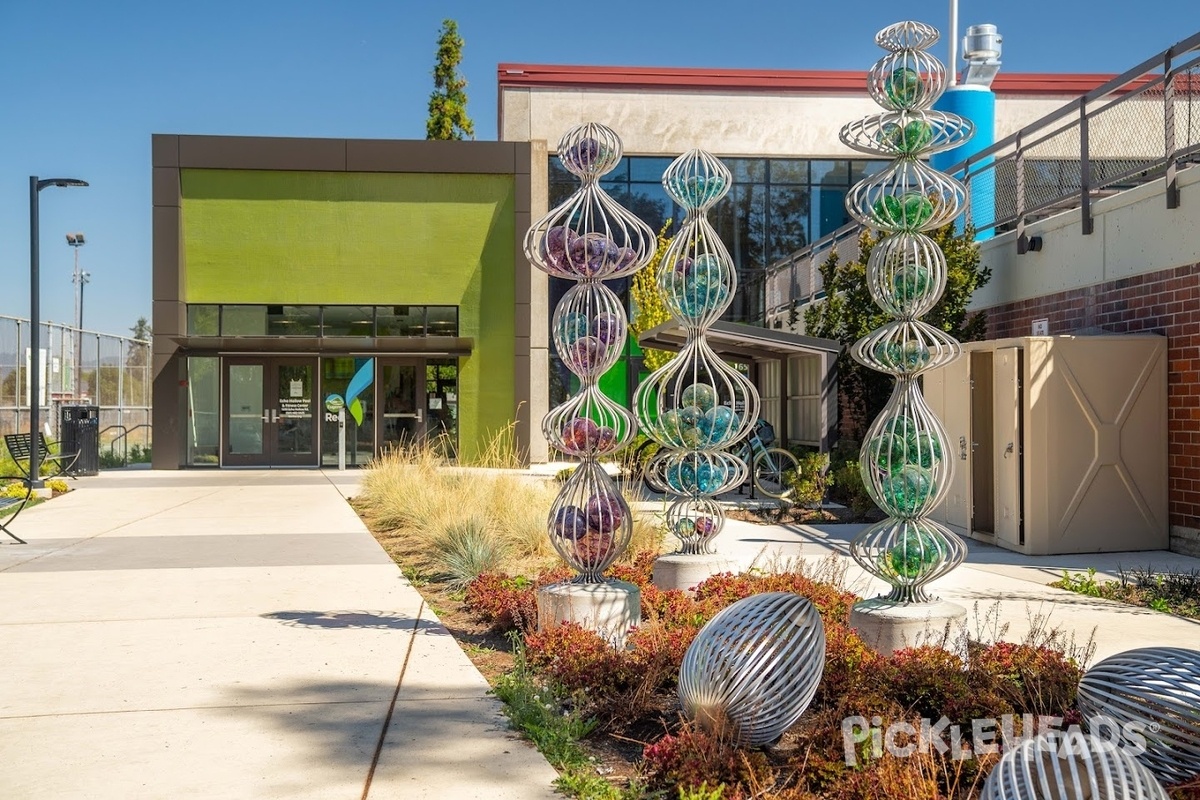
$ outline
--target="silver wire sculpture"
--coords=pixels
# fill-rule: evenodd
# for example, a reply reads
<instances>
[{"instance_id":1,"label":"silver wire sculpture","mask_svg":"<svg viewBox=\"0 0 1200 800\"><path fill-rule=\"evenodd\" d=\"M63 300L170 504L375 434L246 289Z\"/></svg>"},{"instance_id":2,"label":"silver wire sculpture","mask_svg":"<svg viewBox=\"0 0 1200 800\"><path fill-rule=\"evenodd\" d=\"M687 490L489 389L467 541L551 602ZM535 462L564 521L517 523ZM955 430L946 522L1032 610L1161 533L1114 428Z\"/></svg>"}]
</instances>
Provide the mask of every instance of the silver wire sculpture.
<instances>
[{"instance_id":1,"label":"silver wire sculpture","mask_svg":"<svg viewBox=\"0 0 1200 800\"><path fill-rule=\"evenodd\" d=\"M673 317L686 330L686 342L676 358L647 377L638 388L633 404L642 430L662 448L645 467L676 497L665 514L670 531L680 540L682 554L712 553L712 542L725 524L724 510L712 497L744 483L749 469L743 461L725 450L748 434L758 415L759 399L753 383L726 363L706 343L706 331L730 305L737 286L733 260L706 217L709 210L728 192L732 175L720 161L704 150L694 149L678 157L664 173L662 183L667 193L686 210L685 220L661 260L656 282Z\"/></svg>"},{"instance_id":2,"label":"silver wire sculpture","mask_svg":"<svg viewBox=\"0 0 1200 800\"><path fill-rule=\"evenodd\" d=\"M1115 723L1119 726L1138 724L1146 742L1146 751L1138 756L1139 760L1164 782L1173 783L1200 778L1200 651L1173 647L1151 647L1124 651L1098 662L1083 675L1079 685L1077 703L1090 727Z\"/></svg>"},{"instance_id":3,"label":"silver wire sculpture","mask_svg":"<svg viewBox=\"0 0 1200 800\"><path fill-rule=\"evenodd\" d=\"M1057 736L1044 734L1027 740L1005 753L989 775L979 800L1167 800L1168 796L1156 777L1116 742L1076 731Z\"/></svg>"},{"instance_id":4,"label":"silver wire sculpture","mask_svg":"<svg viewBox=\"0 0 1200 800\"><path fill-rule=\"evenodd\" d=\"M893 587L885 599L900 603L933 602L924 587L960 565L967 551L957 535L926 517L948 492L953 467L946 431L924 401L917 379L921 373L948 363L960 356L960 345L946 333L918 319L935 305L945 289L947 268L944 253L925 232L954 221L965 201L964 185L930 167L922 157L964 143L973 133L973 124L959 116L929 109L945 88L945 67L925 50L940 38L936 29L919 22L899 22L879 32L874 41L888 52L868 73L868 93L886 111L846 125L839 134L842 142L855 150L895 158L890 167L857 183L846 196L846 208L857 221L884 234L872 249L865 270L872 300L895 320L868 334L850 349L858 363L896 377L891 397L867 433L859 456L867 493L890 517L864 530L851 542L851 553L858 564Z\"/></svg>"},{"instance_id":5,"label":"silver wire sculpture","mask_svg":"<svg viewBox=\"0 0 1200 800\"><path fill-rule=\"evenodd\" d=\"M723 609L701 629L686 652L680 668L678 692L685 714L709 733L743 746L757 746L776 741L801 715L814 697L825 664L825 635L820 614L807 598L784 592L754 594Z\"/></svg>"},{"instance_id":6,"label":"silver wire sculpture","mask_svg":"<svg viewBox=\"0 0 1200 800\"><path fill-rule=\"evenodd\" d=\"M576 127L564 135L558 147L558 158L565 168L581 180L581 188L530 227L524 241L524 252L532 264L553 276L578 281L557 304L551 321L554 346L568 369L579 378L580 388L573 397L550 411L543 420L543 432L552 448L583 460L572 476L565 482L551 508L548 525L551 542L561 557L576 571L575 583L602 583L604 571L625 551L631 538L632 514L617 486L597 461L630 443L636 432L634 415L604 395L598 387L599 377L616 363L626 342L627 316L620 298L600 281L626 277L643 268L654 255L658 241L650 228L612 199L599 185L600 177L613 169L622 157L622 142L613 130L601 124L591 123Z\"/></svg>"}]
</instances>

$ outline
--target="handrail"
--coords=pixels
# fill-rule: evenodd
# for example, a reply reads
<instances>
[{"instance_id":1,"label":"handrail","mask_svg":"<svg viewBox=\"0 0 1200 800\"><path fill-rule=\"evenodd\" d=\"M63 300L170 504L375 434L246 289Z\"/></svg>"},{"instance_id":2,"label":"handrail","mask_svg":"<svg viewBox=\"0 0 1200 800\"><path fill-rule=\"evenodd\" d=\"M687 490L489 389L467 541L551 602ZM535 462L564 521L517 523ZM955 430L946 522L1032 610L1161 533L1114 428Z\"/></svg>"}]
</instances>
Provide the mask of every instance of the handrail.
<instances>
[{"instance_id":1,"label":"handrail","mask_svg":"<svg viewBox=\"0 0 1200 800\"><path fill-rule=\"evenodd\" d=\"M1043 216L1079 209L1083 234L1092 233L1092 202L1103 194L1164 178L1167 208L1178 207L1176 175L1179 165L1200 155L1200 32L1196 33L943 171L961 178L967 185L987 177L995 188L989 212L969 207L967 213L976 231L1016 228L1017 253L1027 252L1026 224ZM864 227L854 221L766 267L762 325L781 328L780 316L796 312L823 295L817 264L835 246L840 256L857 258L857 241ZM1140 114L1144 119L1133 121L1161 127L1161 137L1132 137L1138 145L1154 141L1160 147L1138 151L1126 141L1116 140L1110 153L1097 152L1095 137L1128 132L1131 121L1119 114ZM1182 140L1178 140L1176 104L1187 112ZM1053 177L1043 176L1039 184L1037 169L1049 165L1055 170ZM1055 147L1055 138L1069 138ZM1144 108L1125 104L1143 102Z\"/></svg>"},{"instance_id":2,"label":"handrail","mask_svg":"<svg viewBox=\"0 0 1200 800\"><path fill-rule=\"evenodd\" d=\"M109 430L116 429L121 429L122 433L109 442L109 453L113 453L114 446L117 441L123 441L122 464L128 466L128 440L127 438L129 434L143 428L152 428L152 425L148 423L141 423L130 428L122 424L115 424L107 426L98 432L98 438L102 434Z\"/></svg>"}]
</instances>

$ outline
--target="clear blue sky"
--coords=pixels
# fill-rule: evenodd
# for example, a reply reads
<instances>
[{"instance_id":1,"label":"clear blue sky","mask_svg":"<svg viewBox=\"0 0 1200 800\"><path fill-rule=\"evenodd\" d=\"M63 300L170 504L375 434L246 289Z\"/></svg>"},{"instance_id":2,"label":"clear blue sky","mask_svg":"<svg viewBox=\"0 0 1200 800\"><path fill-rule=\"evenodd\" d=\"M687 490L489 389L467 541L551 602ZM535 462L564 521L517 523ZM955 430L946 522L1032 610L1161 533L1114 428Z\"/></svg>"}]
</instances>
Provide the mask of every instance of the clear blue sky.
<instances>
[{"instance_id":1,"label":"clear blue sky","mask_svg":"<svg viewBox=\"0 0 1200 800\"><path fill-rule=\"evenodd\" d=\"M456 18L466 42L463 65L478 139L496 138L496 65L500 62L815 69L866 69L880 56L871 39L879 28L906 17L945 28L949 12L946 0L798 2L794 0L672 3L620 0L606 2L358 0L209 0L205 2L0 0L0 314L28 317L28 175L67 176L89 180L88 189L46 189L41 204L42 319L73 319L72 254L64 234L78 229L88 236L80 261L93 276L86 293L85 324L90 329L123 334L140 315L151 316L150 134L163 133L392 138L423 138L437 32L444 17ZM1005 38L1006 72L1121 72L1196 31L1194 1L1090 3L1086 13L1061 0L960 1L960 24L995 22Z\"/></svg>"}]
</instances>

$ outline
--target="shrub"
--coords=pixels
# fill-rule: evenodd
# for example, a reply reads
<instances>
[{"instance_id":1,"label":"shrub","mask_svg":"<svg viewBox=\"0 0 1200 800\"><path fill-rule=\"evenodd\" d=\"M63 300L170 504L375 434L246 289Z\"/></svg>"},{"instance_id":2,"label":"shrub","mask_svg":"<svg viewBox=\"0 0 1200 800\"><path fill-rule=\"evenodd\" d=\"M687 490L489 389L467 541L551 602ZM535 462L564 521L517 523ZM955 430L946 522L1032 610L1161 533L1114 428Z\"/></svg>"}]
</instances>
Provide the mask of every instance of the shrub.
<instances>
[{"instance_id":1,"label":"shrub","mask_svg":"<svg viewBox=\"0 0 1200 800\"><path fill-rule=\"evenodd\" d=\"M69 492L70 488L66 480L59 478L54 478L45 481L45 485L51 490L53 494L61 494Z\"/></svg>"},{"instance_id":2,"label":"shrub","mask_svg":"<svg viewBox=\"0 0 1200 800\"><path fill-rule=\"evenodd\" d=\"M431 558L432 564L453 588L462 588L483 573L497 571L506 559L508 545L489 531L487 522L478 518L470 517L465 519L449 521L444 529L433 532L431 543L432 553Z\"/></svg>"},{"instance_id":3,"label":"shrub","mask_svg":"<svg viewBox=\"0 0 1200 800\"><path fill-rule=\"evenodd\" d=\"M813 603L826 622L848 622L851 607L858 598L853 594L828 583L820 582L798 572L788 571L779 573L744 573L737 575L722 573L711 577L697 586L693 593L705 618L710 618L730 604L753 594L768 592L792 592L807 598Z\"/></svg>"},{"instance_id":4,"label":"shrub","mask_svg":"<svg viewBox=\"0 0 1200 800\"><path fill-rule=\"evenodd\" d=\"M1082 667L1059 651L1043 646L998 642L990 645L973 647L970 656L971 679L978 691L987 691L1009 705L1016 713L1054 716L1063 714L1074 706L1077 687L1083 672Z\"/></svg>"},{"instance_id":5,"label":"shrub","mask_svg":"<svg viewBox=\"0 0 1200 800\"><path fill-rule=\"evenodd\" d=\"M795 473L789 473L788 479L793 491L791 498L795 504L807 508L819 508L823 501L834 479L830 474L830 458L828 454L816 452L806 452L798 454L799 470Z\"/></svg>"},{"instance_id":6,"label":"shrub","mask_svg":"<svg viewBox=\"0 0 1200 800\"><path fill-rule=\"evenodd\" d=\"M679 787L686 790L695 790L702 786L714 787L723 784L735 785L765 777L770 773L763 753L742 751L728 743L720 741L694 726L686 724L676 733L666 735L643 750L644 767L651 786L665 788Z\"/></svg>"},{"instance_id":7,"label":"shrub","mask_svg":"<svg viewBox=\"0 0 1200 800\"><path fill-rule=\"evenodd\" d=\"M485 573L478 576L467 585L465 602L470 610L495 628L504 631L536 627L537 608L534 582L522 577L510 577L497 573Z\"/></svg>"},{"instance_id":8,"label":"shrub","mask_svg":"<svg viewBox=\"0 0 1200 800\"><path fill-rule=\"evenodd\" d=\"M658 555L658 550L645 550L638 552L628 561L615 563L607 573L609 577L635 584L642 590L651 585L652 574L655 560ZM626 552L634 552L633 546Z\"/></svg>"},{"instance_id":9,"label":"shrub","mask_svg":"<svg viewBox=\"0 0 1200 800\"><path fill-rule=\"evenodd\" d=\"M832 471L831 484L832 488L830 494L831 498L849 508L855 516L860 518L877 508L867 491L862 475L859 462L855 460L848 460Z\"/></svg>"},{"instance_id":10,"label":"shrub","mask_svg":"<svg viewBox=\"0 0 1200 800\"><path fill-rule=\"evenodd\" d=\"M532 669L568 692L585 692L591 702L601 702L601 695L619 691L628 683L629 676L623 656L596 633L570 621L543 630L527 632L525 638L526 659Z\"/></svg>"},{"instance_id":11,"label":"shrub","mask_svg":"<svg viewBox=\"0 0 1200 800\"><path fill-rule=\"evenodd\" d=\"M967 678L966 666L958 655L937 646L926 645L902 650L893 653L886 667L886 676L891 696L904 707L920 717L936 720L945 715L955 722L970 719L971 690Z\"/></svg>"},{"instance_id":12,"label":"shrub","mask_svg":"<svg viewBox=\"0 0 1200 800\"><path fill-rule=\"evenodd\" d=\"M848 624L826 621L825 626L826 648L824 672L814 702L824 705L835 705L843 698L859 699L870 695L875 683L881 680L885 659L868 646ZM864 709L873 714L878 713L877 707Z\"/></svg>"},{"instance_id":13,"label":"shrub","mask_svg":"<svg viewBox=\"0 0 1200 800\"><path fill-rule=\"evenodd\" d=\"M0 496L8 498L23 498L27 493L27 489L25 483L21 481L14 481L6 484L0 491Z\"/></svg>"}]
</instances>

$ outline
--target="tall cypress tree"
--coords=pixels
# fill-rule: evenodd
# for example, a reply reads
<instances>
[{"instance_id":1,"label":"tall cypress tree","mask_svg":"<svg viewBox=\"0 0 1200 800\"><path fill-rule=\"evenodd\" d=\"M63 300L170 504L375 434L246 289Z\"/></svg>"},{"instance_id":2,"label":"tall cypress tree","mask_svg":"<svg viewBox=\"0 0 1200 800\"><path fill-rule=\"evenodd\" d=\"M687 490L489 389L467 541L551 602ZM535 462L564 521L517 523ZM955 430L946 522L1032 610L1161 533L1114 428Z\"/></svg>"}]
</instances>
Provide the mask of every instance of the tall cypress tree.
<instances>
[{"instance_id":1,"label":"tall cypress tree","mask_svg":"<svg viewBox=\"0 0 1200 800\"><path fill-rule=\"evenodd\" d=\"M453 19L445 19L438 40L437 61L433 71L435 89L430 95L427 125L427 140L461 140L465 138L474 139L473 122L466 113L467 97L465 90L467 82L458 72L464 41L458 33L457 24Z\"/></svg>"}]
</instances>

